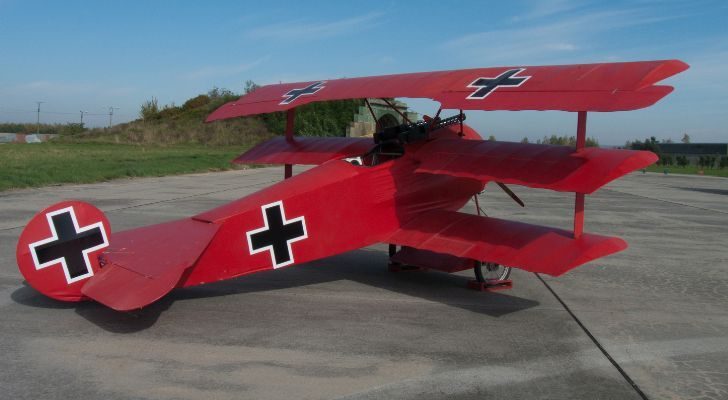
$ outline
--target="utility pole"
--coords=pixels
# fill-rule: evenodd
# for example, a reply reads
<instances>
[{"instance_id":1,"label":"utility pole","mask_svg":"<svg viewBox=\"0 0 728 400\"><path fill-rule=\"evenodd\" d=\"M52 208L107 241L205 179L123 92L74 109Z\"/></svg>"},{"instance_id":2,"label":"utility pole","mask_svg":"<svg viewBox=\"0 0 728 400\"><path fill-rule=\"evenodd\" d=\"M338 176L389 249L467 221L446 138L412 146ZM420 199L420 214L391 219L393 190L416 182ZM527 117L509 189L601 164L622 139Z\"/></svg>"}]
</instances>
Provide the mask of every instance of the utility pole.
<instances>
[{"instance_id":1,"label":"utility pole","mask_svg":"<svg viewBox=\"0 0 728 400\"><path fill-rule=\"evenodd\" d=\"M40 116L40 105L45 102L41 101L36 101L37 107L37 119L36 126L37 124L36 134L39 134Z\"/></svg>"},{"instance_id":2,"label":"utility pole","mask_svg":"<svg viewBox=\"0 0 728 400\"><path fill-rule=\"evenodd\" d=\"M109 128L113 127L112 126L112 122L114 111L114 110L118 110L119 108L111 106L109 108Z\"/></svg>"},{"instance_id":3,"label":"utility pole","mask_svg":"<svg viewBox=\"0 0 728 400\"><path fill-rule=\"evenodd\" d=\"M84 114L89 113L85 111L80 111L80 116L81 116L80 120L80 124L83 125L83 118Z\"/></svg>"}]
</instances>

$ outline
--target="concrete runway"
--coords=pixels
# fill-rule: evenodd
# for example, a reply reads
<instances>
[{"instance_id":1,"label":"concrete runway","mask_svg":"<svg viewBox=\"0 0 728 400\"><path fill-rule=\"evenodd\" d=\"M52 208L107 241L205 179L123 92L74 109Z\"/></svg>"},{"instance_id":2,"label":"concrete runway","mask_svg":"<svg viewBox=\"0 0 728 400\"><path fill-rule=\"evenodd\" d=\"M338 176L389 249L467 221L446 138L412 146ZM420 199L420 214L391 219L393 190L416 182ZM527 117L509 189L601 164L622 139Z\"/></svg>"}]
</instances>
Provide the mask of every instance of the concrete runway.
<instances>
[{"instance_id":1,"label":"concrete runway","mask_svg":"<svg viewBox=\"0 0 728 400\"><path fill-rule=\"evenodd\" d=\"M527 399L532 398L599 399L728 399L728 179L635 173L587 197L586 231L623 237L631 244L628 250L581 267L560 278L542 277L521 271L514 271L515 288L506 292L480 293L464 289L471 271L456 275L433 272L388 273L386 247L379 245L307 264L200 287L174 291L156 304L134 315L115 312L95 303L67 304L47 299L24 284L15 264L15 244L23 225L39 210L57 201L74 198L92 202L106 212L115 231L191 215L263 188L281 178L281 168L261 169L13 191L0 194L0 397L10 399L301 399L335 398L358 399ZM489 215L569 228L574 195L515 187L528 206L521 210L494 185L480 198Z\"/></svg>"}]
</instances>

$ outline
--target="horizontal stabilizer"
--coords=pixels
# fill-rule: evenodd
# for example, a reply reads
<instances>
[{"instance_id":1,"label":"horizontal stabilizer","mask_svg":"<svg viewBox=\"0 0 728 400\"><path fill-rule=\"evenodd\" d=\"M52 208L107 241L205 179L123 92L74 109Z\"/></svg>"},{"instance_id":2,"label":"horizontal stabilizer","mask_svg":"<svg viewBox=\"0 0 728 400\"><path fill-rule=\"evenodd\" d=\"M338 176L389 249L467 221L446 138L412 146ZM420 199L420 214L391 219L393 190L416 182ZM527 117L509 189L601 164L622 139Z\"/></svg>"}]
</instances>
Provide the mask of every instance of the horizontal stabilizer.
<instances>
[{"instance_id":1,"label":"horizontal stabilizer","mask_svg":"<svg viewBox=\"0 0 728 400\"><path fill-rule=\"evenodd\" d=\"M626 249L627 243L620 238L589 234L583 234L575 240L571 231L456 212L439 210L425 213L406 224L390 237L387 242L486 262L492 262L529 271L557 276L589 261Z\"/></svg>"},{"instance_id":2,"label":"horizontal stabilizer","mask_svg":"<svg viewBox=\"0 0 728 400\"><path fill-rule=\"evenodd\" d=\"M493 181L554 190L589 194L606 184L628 173L652 164L658 159L653 152L589 147L577 151L573 147L493 141L468 141L453 139L439 139L427 144L416 153L421 163L416 172L439 174L476 179L486 182Z\"/></svg>"},{"instance_id":3,"label":"horizontal stabilizer","mask_svg":"<svg viewBox=\"0 0 728 400\"><path fill-rule=\"evenodd\" d=\"M87 282L82 289L83 294L109 307L119 311L127 311L141 308L159 299L175 287L186 270L193 266L217 231L218 225L198 221L191 219L185 219L116 233L112 235L109 248L101 257L103 268Z\"/></svg>"},{"instance_id":4,"label":"horizontal stabilizer","mask_svg":"<svg viewBox=\"0 0 728 400\"><path fill-rule=\"evenodd\" d=\"M371 138L328 137L324 138L304 137L297 137L292 140L287 140L283 137L277 137L259 144L237 157L233 162L241 164L285 164L308 165L318 165L330 160L362 155L371 149L374 145Z\"/></svg>"}]
</instances>

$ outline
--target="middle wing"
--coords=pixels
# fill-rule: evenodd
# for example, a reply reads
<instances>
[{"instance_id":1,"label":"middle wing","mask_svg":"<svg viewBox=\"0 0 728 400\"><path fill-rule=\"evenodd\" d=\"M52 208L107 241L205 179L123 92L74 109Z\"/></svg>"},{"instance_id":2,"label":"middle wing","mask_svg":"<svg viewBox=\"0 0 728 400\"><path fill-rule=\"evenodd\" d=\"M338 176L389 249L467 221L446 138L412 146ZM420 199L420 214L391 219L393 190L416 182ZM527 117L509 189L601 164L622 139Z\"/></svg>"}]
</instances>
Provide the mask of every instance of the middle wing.
<instances>
[{"instance_id":1,"label":"middle wing","mask_svg":"<svg viewBox=\"0 0 728 400\"><path fill-rule=\"evenodd\" d=\"M637 169L643 168L657 161L657 156L653 152L614 149L586 148L576 151L574 147L490 141L468 141L456 139L438 139L430 142L417 151L416 156L421 163L416 172L430 173L477 179L485 182L492 181L522 185L530 187L589 194L609 182Z\"/></svg>"},{"instance_id":2,"label":"middle wing","mask_svg":"<svg viewBox=\"0 0 728 400\"><path fill-rule=\"evenodd\" d=\"M325 137L296 137L291 140L287 140L283 137L277 137L261 143L237 157L233 162L241 164L283 164L318 165L330 160L362 155L372 148L373 142L371 138Z\"/></svg>"}]
</instances>

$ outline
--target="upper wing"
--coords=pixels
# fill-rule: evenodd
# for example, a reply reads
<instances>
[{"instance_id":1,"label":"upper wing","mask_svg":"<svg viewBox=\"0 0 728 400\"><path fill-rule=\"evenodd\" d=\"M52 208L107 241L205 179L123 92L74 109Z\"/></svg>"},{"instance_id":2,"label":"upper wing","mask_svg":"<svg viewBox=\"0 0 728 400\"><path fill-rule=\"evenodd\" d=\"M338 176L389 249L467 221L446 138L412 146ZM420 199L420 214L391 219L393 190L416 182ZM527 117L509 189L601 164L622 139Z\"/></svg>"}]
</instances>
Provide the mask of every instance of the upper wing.
<instances>
[{"instance_id":1,"label":"upper wing","mask_svg":"<svg viewBox=\"0 0 728 400\"><path fill-rule=\"evenodd\" d=\"M620 238L589 234L583 234L577 239L573 238L573 233L565 230L450 211L435 210L425 213L406 223L386 241L390 243L438 252L458 257L483 261L493 262L526 270L558 276L578 266L590 261L625 249L628 245Z\"/></svg>"},{"instance_id":2,"label":"upper wing","mask_svg":"<svg viewBox=\"0 0 728 400\"><path fill-rule=\"evenodd\" d=\"M616 111L637 109L651 105L672 91L671 86L657 86L653 84L687 69L689 65L677 60L549 66L516 66L402 74L269 85L259 89L219 108L208 117L208 121L287 110L310 102L359 98L389 98L400 97L429 98L439 102L446 109L485 110L552 110L575 111Z\"/></svg>"},{"instance_id":3,"label":"upper wing","mask_svg":"<svg viewBox=\"0 0 728 400\"><path fill-rule=\"evenodd\" d=\"M430 142L417 151L416 156L421 162L416 172L432 173L477 179L483 181L495 181L522 185L530 187L589 194L609 182L637 169L643 168L657 161L657 156L652 152L615 149L587 148L575 151L573 147L490 141L469 141L454 139L438 139Z\"/></svg>"},{"instance_id":4,"label":"upper wing","mask_svg":"<svg viewBox=\"0 0 728 400\"><path fill-rule=\"evenodd\" d=\"M276 137L259 144L237 157L233 162L243 164L285 164L318 165L330 160L362 155L372 148L374 141L370 138L323 137L319 138L309 137L295 137L291 140L287 140L283 137Z\"/></svg>"}]
</instances>

